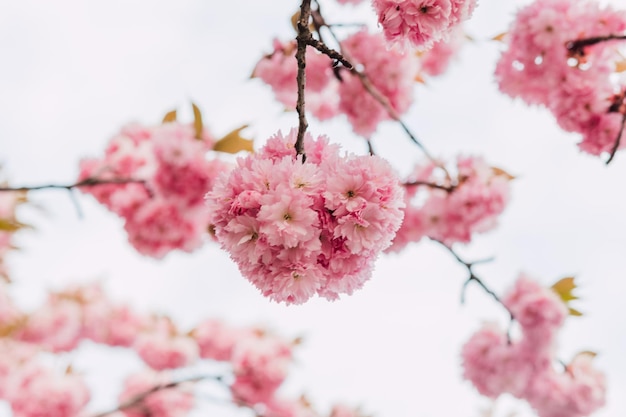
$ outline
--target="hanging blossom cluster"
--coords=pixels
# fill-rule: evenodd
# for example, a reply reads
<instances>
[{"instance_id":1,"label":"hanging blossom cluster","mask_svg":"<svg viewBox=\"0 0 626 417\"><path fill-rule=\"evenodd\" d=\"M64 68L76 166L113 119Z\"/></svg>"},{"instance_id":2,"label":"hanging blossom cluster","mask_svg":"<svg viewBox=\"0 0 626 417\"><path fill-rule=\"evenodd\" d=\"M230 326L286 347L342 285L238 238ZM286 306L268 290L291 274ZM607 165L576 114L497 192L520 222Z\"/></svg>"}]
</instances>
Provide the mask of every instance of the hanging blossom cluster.
<instances>
[{"instance_id":1,"label":"hanging blossom cluster","mask_svg":"<svg viewBox=\"0 0 626 417\"><path fill-rule=\"evenodd\" d=\"M417 166L412 174L406 182L406 204L404 220L394 239L389 251L401 251L408 243L420 241L424 236L440 241L449 246L455 243L468 243L474 234L488 231L496 227L498 216L504 211L509 199L511 176L502 170L491 167L481 158L473 157L459 157L454 168L444 172L442 167L433 162ZM450 172L456 172L452 178Z\"/></svg>"},{"instance_id":2,"label":"hanging blossom cluster","mask_svg":"<svg viewBox=\"0 0 626 417\"><path fill-rule=\"evenodd\" d=\"M388 42L406 44L421 49L430 49L435 42L448 39L451 33L463 22L470 18L476 5L476 0L372 0L372 4L378 16L378 21Z\"/></svg>"},{"instance_id":3,"label":"hanging blossom cluster","mask_svg":"<svg viewBox=\"0 0 626 417\"><path fill-rule=\"evenodd\" d=\"M189 369L206 361L229 364L231 375L207 377L203 383L215 383L223 387L225 396L233 405L257 409L263 406L268 417L294 417L299 416L322 417L305 402L280 396L277 392L287 376L297 341L290 341L254 327L232 327L218 320L206 319L189 331L182 331L167 317L138 313L125 304L112 302L97 283L68 288L49 295L44 304L30 313L19 309L13 301L9 285L0 285L0 399L9 402L14 417L84 417L91 396L81 372L69 368L61 369L50 366L50 355L76 351L84 341L134 350L146 366L144 370L127 376L119 397L119 411L109 414L116 417L183 417L189 415L196 406L193 381L176 383L175 373L177 369ZM359 417L354 410L341 416ZM337 410L351 410L346 407L336 406ZM154 388L170 384L168 388Z\"/></svg>"},{"instance_id":4,"label":"hanging blossom cluster","mask_svg":"<svg viewBox=\"0 0 626 417\"><path fill-rule=\"evenodd\" d=\"M519 97L529 104L541 104L553 113L559 125L567 131L582 134L582 139L578 146L585 152L596 155L611 151L622 129L622 119L626 114L623 95L626 88L624 78L615 73L615 63L623 59L618 50L619 43L612 41L603 42L579 48L567 49L575 40L626 34L626 11L618 11L608 7L600 7L597 2L589 0L537 0L519 11L508 33L507 49L502 55L497 65L496 76L501 91L513 97Z\"/></svg>"},{"instance_id":5,"label":"hanging blossom cluster","mask_svg":"<svg viewBox=\"0 0 626 417\"><path fill-rule=\"evenodd\" d=\"M306 108L318 119L325 120L342 114L346 115L355 132L369 138L375 131L380 122L392 119L387 110L365 89L358 75L344 69L333 70L333 63L328 57L308 47L306 57ZM372 84L389 102L394 111L400 114L405 113L413 102L413 87L419 66L417 56L388 48L382 36L362 30L350 36L341 42L341 47L354 65L362 66L362 70ZM296 47L295 42L285 44L275 41L274 52L260 60L253 73L253 77L258 77L272 88L277 99L289 109L295 109L297 93L295 54Z\"/></svg>"},{"instance_id":6,"label":"hanging blossom cluster","mask_svg":"<svg viewBox=\"0 0 626 417\"><path fill-rule=\"evenodd\" d=\"M296 155L294 148L297 133L295 129L287 135L277 134L270 138L258 154L238 159L236 168L220 177L207 198L211 220L217 239L237 264L242 274L266 296L277 302L301 304L316 294L334 300L341 294L351 294L369 279L374 262L380 252L389 245L402 220L404 203L403 191L390 165L384 159L374 156L339 155L339 145L330 144L325 136L314 139L307 134L304 142L306 162Z\"/></svg>"},{"instance_id":7,"label":"hanging blossom cluster","mask_svg":"<svg viewBox=\"0 0 626 417\"><path fill-rule=\"evenodd\" d=\"M558 365L555 354L556 334L563 324L568 312L566 304L550 289L543 287L522 273L510 292L504 297L503 302L523 330L519 339L509 340L506 333L494 324L487 324L470 338L462 350L464 377L470 381L480 393L494 399L506 393L527 401L537 412L540 417L582 417L590 415L605 404L606 383L604 375L592 366L593 353L578 354L568 365Z\"/></svg>"},{"instance_id":8,"label":"hanging blossom cluster","mask_svg":"<svg viewBox=\"0 0 626 417\"><path fill-rule=\"evenodd\" d=\"M194 126L172 122L156 126L148 127L136 124L127 126L111 139L102 158L82 160L80 166L80 181L89 180L111 181L130 180L135 182L80 187L82 191L90 194L109 209L123 218L130 243L142 254L159 258L176 249L190 252L202 245L208 226L208 217L203 198L213 185L214 179L220 172L230 169L229 165L217 158L207 159L207 153L214 145L214 140L205 129L197 139Z\"/></svg>"}]
</instances>

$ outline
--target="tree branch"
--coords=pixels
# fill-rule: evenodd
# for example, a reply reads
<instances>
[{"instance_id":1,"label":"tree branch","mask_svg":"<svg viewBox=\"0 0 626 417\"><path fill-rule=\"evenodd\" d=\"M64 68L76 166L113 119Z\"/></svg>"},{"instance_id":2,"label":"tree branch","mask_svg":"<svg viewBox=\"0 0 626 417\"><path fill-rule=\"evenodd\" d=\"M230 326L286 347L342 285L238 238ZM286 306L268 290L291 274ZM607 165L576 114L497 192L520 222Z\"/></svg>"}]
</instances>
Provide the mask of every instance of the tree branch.
<instances>
[{"instance_id":1,"label":"tree branch","mask_svg":"<svg viewBox=\"0 0 626 417\"><path fill-rule=\"evenodd\" d=\"M75 188L84 187L90 187L111 184L127 184L134 183L146 185L146 180L128 179L109 179L87 178L87 179L71 184L48 184L33 186L11 187L0 187L0 192L15 192L34 191L48 189L64 189L69 191Z\"/></svg>"},{"instance_id":2,"label":"tree branch","mask_svg":"<svg viewBox=\"0 0 626 417\"><path fill-rule=\"evenodd\" d=\"M590 46L600 43L608 41L617 40L626 40L626 35L615 35L611 34L606 36L600 36L587 38L574 40L566 42L565 45L566 49L572 54L579 55L584 55L584 48Z\"/></svg>"},{"instance_id":3,"label":"tree branch","mask_svg":"<svg viewBox=\"0 0 626 417\"><path fill-rule=\"evenodd\" d=\"M308 123L306 119L305 108L305 96L306 76L305 72L306 64L306 48L308 44L308 39L312 37L309 27L309 21L311 14L311 10L310 6L311 0L303 0L301 4L300 15L297 24L298 33L296 38L297 44L296 58L298 67L297 78L297 90L298 94L296 108L299 120L299 124L296 143L295 142L296 155L302 155L302 162L304 163L306 159L306 155L304 151L304 135L308 127Z\"/></svg>"},{"instance_id":4,"label":"tree branch","mask_svg":"<svg viewBox=\"0 0 626 417\"><path fill-rule=\"evenodd\" d=\"M185 383L195 383L201 381L210 379L219 382L223 382L222 376L210 376L206 375L204 376L196 376L173 382L153 386L151 389L137 395L121 404L117 407L113 409L93 415L92 417L103 417L141 404L146 398L152 394L168 389L175 388Z\"/></svg>"},{"instance_id":5,"label":"tree branch","mask_svg":"<svg viewBox=\"0 0 626 417\"><path fill-rule=\"evenodd\" d=\"M610 153L609 157L606 162L605 164L608 165L613 159L619 147L624 131L626 124L626 115L625 113L622 117L621 127L617 137Z\"/></svg>"},{"instance_id":6,"label":"tree branch","mask_svg":"<svg viewBox=\"0 0 626 417\"><path fill-rule=\"evenodd\" d=\"M465 295L467 287L471 282L475 282L477 284L498 303L508 312L511 323L516 319L513 314L509 309L502 301L498 295L486 285L484 281L475 274L473 267L478 264L490 262L494 259L491 258L470 262L463 260L451 247L440 241L435 239L430 239L438 243L448 250L451 255L461 264L467 269L469 276L463 285L461 295L461 304L465 303ZM507 332L507 336L510 342L509 332Z\"/></svg>"},{"instance_id":7,"label":"tree branch","mask_svg":"<svg viewBox=\"0 0 626 417\"><path fill-rule=\"evenodd\" d=\"M401 185L406 186L426 186L431 188L440 189L445 191L449 193L453 192L456 187L457 186L453 185L447 186L428 182L424 181L413 181L409 182L406 182Z\"/></svg>"}]
</instances>

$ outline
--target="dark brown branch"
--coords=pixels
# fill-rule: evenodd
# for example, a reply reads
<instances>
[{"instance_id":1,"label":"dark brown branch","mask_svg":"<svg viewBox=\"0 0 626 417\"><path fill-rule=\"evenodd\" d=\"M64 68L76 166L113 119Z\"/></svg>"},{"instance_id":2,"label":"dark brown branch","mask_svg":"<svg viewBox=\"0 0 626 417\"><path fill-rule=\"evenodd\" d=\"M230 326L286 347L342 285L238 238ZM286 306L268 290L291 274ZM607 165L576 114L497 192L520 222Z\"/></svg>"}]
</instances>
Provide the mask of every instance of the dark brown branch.
<instances>
[{"instance_id":1,"label":"dark brown branch","mask_svg":"<svg viewBox=\"0 0 626 417\"><path fill-rule=\"evenodd\" d=\"M451 255L461 264L467 269L469 276L463 285L461 295L461 303L465 303L465 295L467 287L471 282L475 282L477 284L498 303L503 306L506 311L508 312L511 322L515 320L513 313L509 309L502 301L498 295L486 285L484 281L476 275L473 269L474 266L481 263L491 262L494 259L492 258L470 262L463 260L451 247L440 241L435 239L431 239L438 243L448 250ZM510 336L507 334L510 341Z\"/></svg>"},{"instance_id":2,"label":"dark brown branch","mask_svg":"<svg viewBox=\"0 0 626 417\"><path fill-rule=\"evenodd\" d=\"M626 35L612 35L600 36L587 38L574 40L566 42L565 45L566 49L572 54L579 55L584 55L584 48L590 46L600 43L615 40L626 40Z\"/></svg>"},{"instance_id":3,"label":"dark brown branch","mask_svg":"<svg viewBox=\"0 0 626 417\"><path fill-rule=\"evenodd\" d=\"M173 382L153 386L151 389L139 394L124 402L114 409L99 413L92 416L93 417L104 417L114 413L140 405L147 397L154 393L168 389L176 388L185 383L193 383L211 379L218 382L223 382L221 376L196 376Z\"/></svg>"},{"instance_id":4,"label":"dark brown branch","mask_svg":"<svg viewBox=\"0 0 626 417\"><path fill-rule=\"evenodd\" d=\"M448 186L432 183L424 181L412 181L410 182L406 182L401 185L408 186L426 186L431 188L440 189L445 191L449 193L453 191L457 187L453 185Z\"/></svg>"},{"instance_id":5,"label":"dark brown branch","mask_svg":"<svg viewBox=\"0 0 626 417\"><path fill-rule=\"evenodd\" d=\"M304 150L304 137L308 124L305 112L305 96L306 76L305 72L306 66L306 49L311 33L309 27L309 21L311 14L311 0L303 0L301 4L300 15L297 24L298 33L296 38L297 44L296 58L298 67L297 78L297 88L298 94L296 108L299 120L299 124L296 143L295 142L296 155L302 155L302 163L307 159Z\"/></svg>"},{"instance_id":6,"label":"dark brown branch","mask_svg":"<svg viewBox=\"0 0 626 417\"><path fill-rule=\"evenodd\" d=\"M606 162L607 166L613 159L620 145L621 140L624 133L624 131L626 124L626 115L625 113L622 117L621 127L617 137L613 146L609 157Z\"/></svg>"},{"instance_id":7,"label":"dark brown branch","mask_svg":"<svg viewBox=\"0 0 626 417\"><path fill-rule=\"evenodd\" d=\"M413 142L418 146L429 160L436 162L435 158L430 154L423 144L419 141L417 137L404 122L398 113L393 107L386 96L379 91L372 83L364 72L358 70L350 63L354 61L350 56L341 46L341 43L330 25L326 24L322 18L318 7L316 12L319 16L318 21L328 28L331 35L340 47L340 55L344 58L340 62L354 75L358 77L365 90L385 109L391 119L398 122L409 138Z\"/></svg>"},{"instance_id":8,"label":"dark brown branch","mask_svg":"<svg viewBox=\"0 0 626 417\"><path fill-rule=\"evenodd\" d=\"M0 192L15 192L34 191L48 189L61 189L70 190L81 187L90 187L111 184L127 184L132 183L145 184L145 180L127 179L109 179L87 178L87 179L71 184L49 184L33 186L11 187L0 187Z\"/></svg>"}]
</instances>

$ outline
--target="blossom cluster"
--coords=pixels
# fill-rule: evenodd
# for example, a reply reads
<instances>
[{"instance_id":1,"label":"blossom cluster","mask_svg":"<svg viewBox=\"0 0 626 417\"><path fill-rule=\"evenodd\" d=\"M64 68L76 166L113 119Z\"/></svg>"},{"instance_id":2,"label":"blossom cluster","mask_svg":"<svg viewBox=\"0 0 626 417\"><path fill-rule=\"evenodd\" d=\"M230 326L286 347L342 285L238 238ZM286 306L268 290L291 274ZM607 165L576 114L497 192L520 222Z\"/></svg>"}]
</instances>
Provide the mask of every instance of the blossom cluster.
<instances>
[{"instance_id":1,"label":"blossom cluster","mask_svg":"<svg viewBox=\"0 0 626 417\"><path fill-rule=\"evenodd\" d=\"M334 71L331 59L311 48L307 48L306 61L306 108L318 119L325 120L342 114L346 115L355 132L366 137L372 136L380 122L391 119L387 111L365 88L359 76L343 68ZM398 115L403 113L411 106L413 86L418 69L418 56L388 48L382 35L361 30L341 41L342 50L354 66L359 66L377 91L388 100L391 107ZM285 44L275 41L273 53L264 57L257 63L253 76L261 79L273 89L277 100L290 109L295 108L297 93L295 54L295 42Z\"/></svg>"},{"instance_id":2,"label":"blossom cluster","mask_svg":"<svg viewBox=\"0 0 626 417\"><path fill-rule=\"evenodd\" d=\"M601 7L597 2L590 0L536 0L519 11L508 33L507 49L503 53L497 65L496 76L501 91L513 97L519 97L527 103L543 105L552 112L560 126L567 131L583 135L579 146L582 151L595 155L611 152L622 129L622 119L626 113L626 109L623 105L623 94L626 84L615 72L617 61L623 59L618 50L616 42L601 42L580 48L571 48L575 40L626 34L626 11L618 11L608 7Z\"/></svg>"},{"instance_id":3,"label":"blossom cluster","mask_svg":"<svg viewBox=\"0 0 626 417\"><path fill-rule=\"evenodd\" d=\"M454 171L446 169L434 162L417 166L412 174L405 183L407 188L405 215L402 225L398 231L389 251L400 251L411 242L416 242L425 237L440 241L449 246L455 243L468 243L474 234L491 230L496 226L498 217L503 211L509 199L511 176L500 169L489 167L482 158L470 157L458 157Z\"/></svg>"},{"instance_id":4,"label":"blossom cluster","mask_svg":"<svg viewBox=\"0 0 626 417\"><path fill-rule=\"evenodd\" d=\"M388 42L408 44L416 48L425 49L431 48L435 42L448 39L451 33L463 22L470 18L476 5L476 0L371 0L378 17L378 21Z\"/></svg>"},{"instance_id":5,"label":"blossom cluster","mask_svg":"<svg viewBox=\"0 0 626 417\"><path fill-rule=\"evenodd\" d=\"M238 159L236 168L219 177L213 189L207 196L212 225L217 239L237 264L242 274L266 296L277 302L303 303L315 294L334 300L342 293L350 294L369 279L374 262L380 252L389 245L402 220L403 193L397 178L386 161L376 156L339 155L339 145L330 144L324 136L315 140L307 133L304 142L306 161L295 153L296 129L287 135L277 134L269 139L259 153Z\"/></svg>"},{"instance_id":6,"label":"blossom cluster","mask_svg":"<svg viewBox=\"0 0 626 417\"><path fill-rule=\"evenodd\" d=\"M581 417L589 415L605 404L606 381L603 374L592 367L592 353L578 354L563 370L555 368L556 333L561 328L568 313L568 308L554 292L522 274L512 289L503 299L503 303L521 327L521 337L513 340L495 324L487 324L470 338L462 350L464 377L470 381L482 395L494 398L506 393L527 401L537 412L540 417Z\"/></svg>"},{"instance_id":7,"label":"blossom cluster","mask_svg":"<svg viewBox=\"0 0 626 417\"><path fill-rule=\"evenodd\" d=\"M186 381L174 378L177 369L189 369L206 361L228 363L233 375L224 375L221 379L207 378L207 382L219 382L234 405L254 408L262 405L268 411L267 416L282 417L302 416L301 411L306 408L300 401L279 396L277 392L287 375L297 341L289 340L255 327L234 327L215 319L203 320L191 330L183 331L168 317L140 313L123 304L111 301L98 283L71 287L58 292L50 293L45 303L33 311L26 312L18 308L12 300L10 285L0 285L0 399L8 402L15 417L83 417L90 400L90 390L82 375L71 367L60 369L50 365L50 355L76 351L84 341L135 351L146 366L144 370L129 375L124 382L119 398L119 411L110 414L116 417L156 417L187 416L195 406L193 380ZM320 416L309 407L308 417Z\"/></svg>"},{"instance_id":8,"label":"blossom cluster","mask_svg":"<svg viewBox=\"0 0 626 417\"><path fill-rule=\"evenodd\" d=\"M230 168L228 164L216 158L208 159L206 154L212 147L214 140L205 129L198 139L193 126L172 122L156 126L148 127L137 124L127 126L111 139L102 158L81 160L79 181L110 181L110 184L80 187L82 191L90 194L109 209L123 218L130 243L142 254L159 258L176 249L190 252L202 245L208 224L208 217L204 204L203 197L212 187L218 173Z\"/></svg>"}]
</instances>

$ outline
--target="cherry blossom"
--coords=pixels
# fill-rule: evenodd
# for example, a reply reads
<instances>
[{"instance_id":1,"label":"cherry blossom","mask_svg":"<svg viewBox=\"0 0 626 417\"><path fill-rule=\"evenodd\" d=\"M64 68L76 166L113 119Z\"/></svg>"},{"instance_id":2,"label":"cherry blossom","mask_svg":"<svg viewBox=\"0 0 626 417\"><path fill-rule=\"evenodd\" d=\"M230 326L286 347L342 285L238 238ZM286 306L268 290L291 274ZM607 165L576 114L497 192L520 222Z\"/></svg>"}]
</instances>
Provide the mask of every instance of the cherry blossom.
<instances>
[{"instance_id":1,"label":"cherry blossom","mask_svg":"<svg viewBox=\"0 0 626 417\"><path fill-rule=\"evenodd\" d=\"M112 138L106 149L104 159L84 159L81 164L80 180L94 179L99 180L134 180L135 182L82 187L82 191L92 194L97 200L124 218L129 242L142 254L160 259L173 250L193 251L203 244L208 224L208 214L204 205L204 195L212 188L215 177L221 172L230 168L228 164L216 158L208 159L207 154L215 141L205 130L199 140L192 126L173 122L151 127L134 124L126 127L117 135Z\"/></svg>"},{"instance_id":2,"label":"cherry blossom","mask_svg":"<svg viewBox=\"0 0 626 417\"><path fill-rule=\"evenodd\" d=\"M470 18L477 0L373 0L372 3L378 16L378 22L382 27L386 40L393 43L407 43L414 47L425 49L432 47L433 43L447 38L456 25Z\"/></svg>"},{"instance_id":3,"label":"cherry blossom","mask_svg":"<svg viewBox=\"0 0 626 417\"><path fill-rule=\"evenodd\" d=\"M343 293L350 294L370 278L372 265L379 252L388 246L402 220L402 191L388 163L375 156L338 156L338 146L328 144L328 138L320 137L315 141L309 134L305 139L305 150L312 149L305 164L300 157L296 158L294 147L296 131L292 130L287 136L277 133L257 155L238 159L236 168L229 173L221 176L207 198L217 239L229 253L247 279L274 301L300 304L317 294L333 300Z\"/></svg>"}]
</instances>

